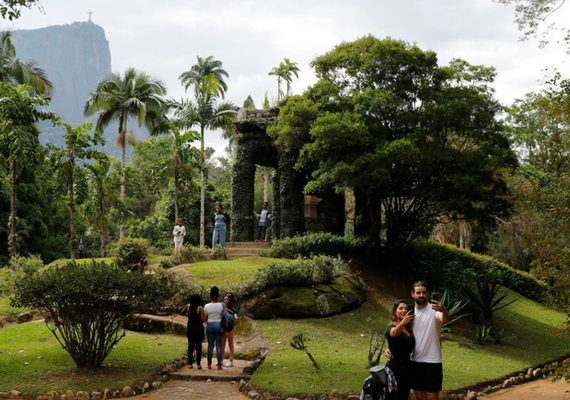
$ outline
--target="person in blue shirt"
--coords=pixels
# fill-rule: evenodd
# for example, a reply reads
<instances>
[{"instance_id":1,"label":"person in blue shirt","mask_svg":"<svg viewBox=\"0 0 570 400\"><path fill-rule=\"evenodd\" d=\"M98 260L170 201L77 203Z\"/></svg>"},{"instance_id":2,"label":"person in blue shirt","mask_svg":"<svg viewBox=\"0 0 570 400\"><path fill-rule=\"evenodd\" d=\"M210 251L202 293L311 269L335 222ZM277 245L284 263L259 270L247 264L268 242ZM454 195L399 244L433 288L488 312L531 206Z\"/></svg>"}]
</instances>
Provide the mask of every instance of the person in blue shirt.
<instances>
[{"instance_id":1,"label":"person in blue shirt","mask_svg":"<svg viewBox=\"0 0 570 400\"><path fill-rule=\"evenodd\" d=\"M264 200L260 214L258 214L259 222L257 237L257 240L262 241L266 241L266 234L267 228L269 224L271 216L271 212L268 206L268 202Z\"/></svg>"},{"instance_id":2,"label":"person in blue shirt","mask_svg":"<svg viewBox=\"0 0 570 400\"><path fill-rule=\"evenodd\" d=\"M216 246L219 241L221 251L225 248L226 234L231 222L229 215L223 212L222 206L219 202L216 207L216 211L212 217L213 238L212 239L212 254L214 254Z\"/></svg>"}]
</instances>

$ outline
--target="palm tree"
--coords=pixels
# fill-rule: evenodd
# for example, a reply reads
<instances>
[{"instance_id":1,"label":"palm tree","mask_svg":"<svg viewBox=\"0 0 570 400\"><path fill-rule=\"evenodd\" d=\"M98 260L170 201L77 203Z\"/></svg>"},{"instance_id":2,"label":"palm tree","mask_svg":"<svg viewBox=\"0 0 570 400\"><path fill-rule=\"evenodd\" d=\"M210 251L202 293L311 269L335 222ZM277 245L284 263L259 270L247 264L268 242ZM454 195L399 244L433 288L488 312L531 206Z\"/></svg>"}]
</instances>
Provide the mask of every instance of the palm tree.
<instances>
[{"instance_id":1,"label":"palm tree","mask_svg":"<svg viewBox=\"0 0 570 400\"><path fill-rule=\"evenodd\" d=\"M98 112L96 130L102 133L111 122L119 121L118 135L115 143L121 148L121 201L125 200L125 168L126 148L129 138L127 124L129 117L136 118L140 127L144 124L147 128L153 126L153 120L157 118L165 101L166 89L163 82L133 68L128 68L124 75L114 74L99 83L94 93L90 95L84 106L84 116L90 116ZM124 238L124 229L121 223L120 232L120 238Z\"/></svg>"},{"instance_id":2,"label":"palm tree","mask_svg":"<svg viewBox=\"0 0 570 400\"><path fill-rule=\"evenodd\" d=\"M297 62L292 62L287 58L285 56L283 64L283 78L287 84L287 96L291 96L292 94L291 86L293 74L298 80L300 70Z\"/></svg>"},{"instance_id":3,"label":"palm tree","mask_svg":"<svg viewBox=\"0 0 570 400\"><path fill-rule=\"evenodd\" d=\"M287 90L286 95L289 96L292 94L291 86L293 75L298 79L298 74L300 70L298 67L297 62L291 62L289 58L285 57L278 67L274 67L268 74L271 76L277 76L278 86L278 101L282 99L284 96L281 86L282 81L285 81L287 85Z\"/></svg>"},{"instance_id":4,"label":"palm tree","mask_svg":"<svg viewBox=\"0 0 570 400\"><path fill-rule=\"evenodd\" d=\"M221 95L219 89L220 83L213 73L201 78L194 83L194 99L187 101L183 101L176 112L176 117L179 125L186 129L190 129L194 126L198 126L200 130L199 134L201 145L200 149L203 157L200 172L201 194L200 221L200 247L204 247L205 243L205 180L204 168L207 158L205 147L205 129L212 130L221 129L225 132L233 131L233 122L236 116L238 107L230 102L219 102Z\"/></svg>"},{"instance_id":5,"label":"palm tree","mask_svg":"<svg viewBox=\"0 0 570 400\"><path fill-rule=\"evenodd\" d=\"M186 91L198 82L204 77L208 75L212 75L217 79L219 84L218 89L221 99L225 98L225 93L227 92L228 88L224 78L229 78L228 72L222 68L223 64L221 61L214 59L212 55L205 58L197 57L197 64L193 65L190 70L182 73L179 78Z\"/></svg>"},{"instance_id":6,"label":"palm tree","mask_svg":"<svg viewBox=\"0 0 570 400\"><path fill-rule=\"evenodd\" d=\"M21 84L25 84L30 86L36 91L46 96L52 96L54 89L52 83L48 80L44 70L38 67L37 62L32 60L25 63L20 62L16 57L16 51L12 32L8 31L4 31L0 33L0 81L9 81Z\"/></svg>"},{"instance_id":7,"label":"palm tree","mask_svg":"<svg viewBox=\"0 0 570 400\"><path fill-rule=\"evenodd\" d=\"M57 178L63 189L67 191L69 212L70 258L75 259L76 240L74 227L75 223L74 217L75 211L75 193L80 185L77 184L79 180L83 180L85 176L84 172L89 160L102 158L103 154L92 147L100 144L104 144L104 139L101 133L96 131L92 134L88 133L92 128L92 122L86 122L74 128L70 125L66 123L62 124L66 132L63 137L65 141L65 145L61 147L54 146L53 144L47 144L50 151L50 160L52 165L56 171Z\"/></svg>"},{"instance_id":8,"label":"palm tree","mask_svg":"<svg viewBox=\"0 0 570 400\"><path fill-rule=\"evenodd\" d=\"M272 69L268 74L268 75L277 77L278 89L278 93L277 97L278 101L282 99L284 96L283 92L281 88L281 83L283 79L285 71L284 70L284 66L282 61L278 67L273 67Z\"/></svg>"}]
</instances>

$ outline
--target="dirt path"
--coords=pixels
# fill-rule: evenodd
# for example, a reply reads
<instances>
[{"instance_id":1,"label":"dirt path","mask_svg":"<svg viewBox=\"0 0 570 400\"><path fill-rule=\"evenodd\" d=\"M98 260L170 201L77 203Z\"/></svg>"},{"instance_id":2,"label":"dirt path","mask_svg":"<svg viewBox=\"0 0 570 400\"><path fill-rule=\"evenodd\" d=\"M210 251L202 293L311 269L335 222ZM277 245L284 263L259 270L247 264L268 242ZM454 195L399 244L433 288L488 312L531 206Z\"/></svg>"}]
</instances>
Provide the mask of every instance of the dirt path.
<instances>
[{"instance_id":1,"label":"dirt path","mask_svg":"<svg viewBox=\"0 0 570 400\"><path fill-rule=\"evenodd\" d=\"M565 380L560 380L553 382L547 378L520 385L498 391L485 397L485 399L500 400L570 400L570 384L566 383Z\"/></svg>"}]
</instances>

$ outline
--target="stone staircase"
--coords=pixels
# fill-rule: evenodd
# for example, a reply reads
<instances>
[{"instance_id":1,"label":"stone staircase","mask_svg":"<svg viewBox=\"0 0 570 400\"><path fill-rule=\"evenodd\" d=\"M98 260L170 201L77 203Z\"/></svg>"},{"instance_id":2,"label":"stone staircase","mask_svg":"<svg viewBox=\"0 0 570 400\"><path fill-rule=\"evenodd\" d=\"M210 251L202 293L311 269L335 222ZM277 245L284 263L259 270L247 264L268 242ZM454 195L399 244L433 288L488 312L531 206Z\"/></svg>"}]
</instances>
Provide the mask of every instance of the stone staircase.
<instances>
[{"instance_id":1,"label":"stone staircase","mask_svg":"<svg viewBox=\"0 0 570 400\"><path fill-rule=\"evenodd\" d=\"M253 257L260 256L262 252L267 251L271 244L267 242L231 242L226 244L226 255L228 258Z\"/></svg>"}]
</instances>

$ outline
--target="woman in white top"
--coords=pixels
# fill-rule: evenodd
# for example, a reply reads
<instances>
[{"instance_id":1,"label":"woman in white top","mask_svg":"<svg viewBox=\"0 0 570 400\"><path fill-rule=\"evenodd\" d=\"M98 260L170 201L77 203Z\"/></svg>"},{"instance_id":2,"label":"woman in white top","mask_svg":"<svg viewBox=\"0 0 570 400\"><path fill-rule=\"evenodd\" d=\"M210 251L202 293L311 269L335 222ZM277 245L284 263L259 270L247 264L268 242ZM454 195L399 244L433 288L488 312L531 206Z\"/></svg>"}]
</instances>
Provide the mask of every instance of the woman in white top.
<instances>
[{"instance_id":1,"label":"woman in white top","mask_svg":"<svg viewBox=\"0 0 570 400\"><path fill-rule=\"evenodd\" d=\"M214 342L216 347L217 365L218 370L222 370L222 339L223 335L221 323L225 305L218 301L219 295L219 289L215 286L211 288L210 293L211 302L205 305L204 309L204 313L207 319L206 333L208 341L207 358L207 368L211 370L212 358L213 356Z\"/></svg>"},{"instance_id":2,"label":"woman in white top","mask_svg":"<svg viewBox=\"0 0 570 400\"><path fill-rule=\"evenodd\" d=\"M178 253L180 253L186 232L186 230L184 226L183 225L182 219L178 219L175 226L173 230L174 239L175 251Z\"/></svg>"}]
</instances>

